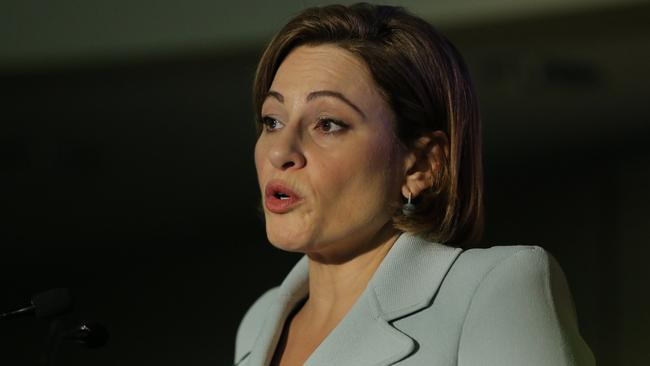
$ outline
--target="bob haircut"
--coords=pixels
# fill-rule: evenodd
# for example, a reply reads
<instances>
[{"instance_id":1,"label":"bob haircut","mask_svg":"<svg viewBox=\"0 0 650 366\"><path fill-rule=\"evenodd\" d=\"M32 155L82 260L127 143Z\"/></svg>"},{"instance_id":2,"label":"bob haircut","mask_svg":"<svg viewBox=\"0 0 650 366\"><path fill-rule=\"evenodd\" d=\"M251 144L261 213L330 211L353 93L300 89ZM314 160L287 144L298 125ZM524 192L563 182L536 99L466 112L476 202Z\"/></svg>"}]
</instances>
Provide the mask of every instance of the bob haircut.
<instances>
[{"instance_id":1,"label":"bob haircut","mask_svg":"<svg viewBox=\"0 0 650 366\"><path fill-rule=\"evenodd\" d=\"M381 94L393 111L396 119L394 132L405 148L412 149L417 138L434 131L443 131L449 139L449 153L442 162L433 186L414 199L418 211L406 217L396 204L392 222L397 229L414 233L437 242L460 246L472 246L480 239L483 229L481 131L477 97L465 63L456 48L430 24L399 7L372 5L363 2L349 6L333 5L305 9L288 22L272 39L265 50L258 65L253 86L253 101L257 118L261 119L261 109L279 66L291 51L302 45L313 46L324 44L335 45L349 52L365 62ZM258 134L262 131L259 123Z\"/></svg>"}]
</instances>

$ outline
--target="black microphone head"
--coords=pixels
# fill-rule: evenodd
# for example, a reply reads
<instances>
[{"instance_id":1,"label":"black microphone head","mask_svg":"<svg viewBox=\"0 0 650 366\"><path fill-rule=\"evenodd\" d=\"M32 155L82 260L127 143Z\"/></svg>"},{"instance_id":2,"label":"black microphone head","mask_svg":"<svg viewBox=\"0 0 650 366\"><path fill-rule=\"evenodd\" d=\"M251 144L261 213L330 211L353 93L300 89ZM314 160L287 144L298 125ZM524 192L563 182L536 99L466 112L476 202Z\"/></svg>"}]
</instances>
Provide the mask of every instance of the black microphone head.
<instances>
[{"instance_id":1,"label":"black microphone head","mask_svg":"<svg viewBox=\"0 0 650 366\"><path fill-rule=\"evenodd\" d=\"M65 288L56 288L38 294L33 297L31 302L34 307L35 315L38 317L47 317L59 315L65 312L71 308L72 302L71 296L69 290Z\"/></svg>"}]
</instances>

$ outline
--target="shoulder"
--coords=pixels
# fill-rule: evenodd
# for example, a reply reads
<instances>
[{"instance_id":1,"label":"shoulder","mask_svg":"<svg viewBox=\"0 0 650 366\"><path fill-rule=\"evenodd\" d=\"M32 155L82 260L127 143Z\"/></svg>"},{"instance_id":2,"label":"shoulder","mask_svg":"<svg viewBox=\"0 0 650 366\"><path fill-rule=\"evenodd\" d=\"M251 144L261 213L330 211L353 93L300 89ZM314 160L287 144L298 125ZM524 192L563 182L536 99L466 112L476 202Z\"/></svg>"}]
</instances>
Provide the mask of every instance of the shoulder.
<instances>
[{"instance_id":1,"label":"shoulder","mask_svg":"<svg viewBox=\"0 0 650 366\"><path fill-rule=\"evenodd\" d=\"M593 365L593 356L580 336L569 288L564 275L556 260L545 249L535 246L503 246L484 249L469 249L460 256L449 274L454 286L465 286L468 301L462 326L459 348L459 364L471 365L476 363L510 365L520 364L541 365Z\"/></svg>"},{"instance_id":2,"label":"shoulder","mask_svg":"<svg viewBox=\"0 0 650 366\"><path fill-rule=\"evenodd\" d=\"M535 264L542 265L548 262L551 258L550 254L543 248L536 246L528 246L519 245L515 246L498 246L482 249L470 249L463 252L457 261L457 265L473 267L480 271L485 272L484 274L510 261L521 261L530 264Z\"/></svg>"},{"instance_id":3,"label":"shoulder","mask_svg":"<svg viewBox=\"0 0 650 366\"><path fill-rule=\"evenodd\" d=\"M510 277L514 278L531 277L544 278L555 272L562 271L550 254L542 248L537 246L496 246L490 248L465 250L459 255L447 274L444 285L453 287L457 289L457 293L461 292L470 295L475 294L480 288Z\"/></svg>"},{"instance_id":4,"label":"shoulder","mask_svg":"<svg viewBox=\"0 0 650 366\"><path fill-rule=\"evenodd\" d=\"M244 353L251 349L262 326L268 310L274 302L277 297L279 287L275 287L267 291L258 298L248 310L242 319L240 323L237 331L235 351L235 360L241 359L244 355Z\"/></svg>"},{"instance_id":5,"label":"shoulder","mask_svg":"<svg viewBox=\"0 0 650 366\"><path fill-rule=\"evenodd\" d=\"M446 281L463 288L467 291L474 293L486 286L490 286L501 281L511 281L515 279L532 281L529 285L543 286L546 279L564 276L560 267L551 254L541 247L535 246L523 246L498 246L482 249L470 249L462 252L453 265L448 274Z\"/></svg>"},{"instance_id":6,"label":"shoulder","mask_svg":"<svg viewBox=\"0 0 650 366\"><path fill-rule=\"evenodd\" d=\"M530 305L555 306L555 301L562 300L566 310L573 314L573 306L570 300L570 294L564 278L564 274L554 258L543 248L535 246L502 246L483 249L476 249L468 250L460 256L456 270L466 276L472 272L474 281L467 317L471 318L473 314L484 306L494 306L502 302L504 306L515 303L520 299L529 299L536 298L539 303Z\"/></svg>"},{"instance_id":7,"label":"shoulder","mask_svg":"<svg viewBox=\"0 0 650 366\"><path fill-rule=\"evenodd\" d=\"M456 271L466 277L473 273L472 296L468 316L472 316L471 311L484 305L483 301L502 302L507 304L514 303L520 298L529 301L534 298L539 301L531 306L549 306L554 313L560 311L569 315L571 319L575 319L575 314L569 288L564 274L560 266L553 256L543 248L536 246L499 246L485 249L472 249L465 252L458 258Z\"/></svg>"},{"instance_id":8,"label":"shoulder","mask_svg":"<svg viewBox=\"0 0 650 366\"><path fill-rule=\"evenodd\" d=\"M560 300L563 306L562 310L568 312L574 317L574 311L570 298L570 294L562 270L553 257L543 248L535 246L498 246L485 249L472 249L462 252L449 275L451 282L456 283L460 281L465 288L468 298L468 307L466 311L466 322L471 321L476 314L494 311L489 308L502 308L512 307L516 310L517 306L522 305L527 309L534 307L553 307L552 313L555 313L556 302Z\"/></svg>"}]
</instances>

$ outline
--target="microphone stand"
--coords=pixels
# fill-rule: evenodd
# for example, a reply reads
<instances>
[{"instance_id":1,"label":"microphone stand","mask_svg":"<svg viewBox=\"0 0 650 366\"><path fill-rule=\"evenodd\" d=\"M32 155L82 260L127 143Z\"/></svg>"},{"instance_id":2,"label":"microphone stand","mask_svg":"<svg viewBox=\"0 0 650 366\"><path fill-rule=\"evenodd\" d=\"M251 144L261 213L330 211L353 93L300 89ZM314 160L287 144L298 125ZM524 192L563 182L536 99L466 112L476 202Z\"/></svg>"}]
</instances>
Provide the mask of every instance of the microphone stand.
<instances>
[{"instance_id":1,"label":"microphone stand","mask_svg":"<svg viewBox=\"0 0 650 366\"><path fill-rule=\"evenodd\" d=\"M58 317L51 320L50 324L47 339L46 337L45 347L41 355L39 366L55 366L57 353L62 342L62 339L60 330L64 321L59 317Z\"/></svg>"}]
</instances>

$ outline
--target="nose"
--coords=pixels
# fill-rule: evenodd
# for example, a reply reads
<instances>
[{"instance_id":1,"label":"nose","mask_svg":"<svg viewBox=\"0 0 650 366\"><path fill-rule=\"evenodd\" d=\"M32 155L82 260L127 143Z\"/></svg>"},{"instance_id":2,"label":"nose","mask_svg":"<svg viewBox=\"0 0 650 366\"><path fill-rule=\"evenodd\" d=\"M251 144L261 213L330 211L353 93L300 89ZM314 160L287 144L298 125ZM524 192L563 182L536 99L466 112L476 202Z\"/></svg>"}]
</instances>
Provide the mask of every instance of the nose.
<instances>
[{"instance_id":1,"label":"nose","mask_svg":"<svg viewBox=\"0 0 650 366\"><path fill-rule=\"evenodd\" d=\"M302 150L301 144L298 138L288 131L282 131L286 133L279 133L277 137L274 140L269 151L269 160L274 167L281 170L299 169L305 166L306 160Z\"/></svg>"}]
</instances>

